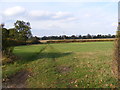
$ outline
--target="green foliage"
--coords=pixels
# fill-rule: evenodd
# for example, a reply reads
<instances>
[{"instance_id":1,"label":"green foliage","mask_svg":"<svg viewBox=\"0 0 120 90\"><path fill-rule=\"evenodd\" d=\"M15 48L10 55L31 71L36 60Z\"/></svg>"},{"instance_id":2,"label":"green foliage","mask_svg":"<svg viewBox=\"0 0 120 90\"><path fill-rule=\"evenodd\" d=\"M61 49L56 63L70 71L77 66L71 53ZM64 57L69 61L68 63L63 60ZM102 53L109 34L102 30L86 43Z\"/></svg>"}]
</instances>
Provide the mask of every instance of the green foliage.
<instances>
[{"instance_id":1,"label":"green foliage","mask_svg":"<svg viewBox=\"0 0 120 90\"><path fill-rule=\"evenodd\" d=\"M19 35L18 31L14 28L7 29L9 30L9 38L16 40L18 40L18 35Z\"/></svg>"},{"instance_id":2,"label":"green foliage","mask_svg":"<svg viewBox=\"0 0 120 90\"><path fill-rule=\"evenodd\" d=\"M2 50L3 54L8 55L8 53L11 53L11 49L10 51L11 47L11 43L13 42L10 42L8 38L9 38L9 32L6 28L2 28Z\"/></svg>"},{"instance_id":3,"label":"green foliage","mask_svg":"<svg viewBox=\"0 0 120 90\"><path fill-rule=\"evenodd\" d=\"M32 37L28 39L28 43L33 44L39 44L41 42L39 40L41 39L39 38L35 36L36 37Z\"/></svg>"},{"instance_id":4,"label":"green foliage","mask_svg":"<svg viewBox=\"0 0 120 90\"><path fill-rule=\"evenodd\" d=\"M4 28L4 24L2 24L0 25L2 32L2 51L4 55L6 55L10 56L13 50L13 47L17 45L25 44L29 37L30 39L32 36L30 29L31 29L30 24L29 22L26 22L18 20L14 23L14 26L16 27L8 29Z\"/></svg>"},{"instance_id":5,"label":"green foliage","mask_svg":"<svg viewBox=\"0 0 120 90\"><path fill-rule=\"evenodd\" d=\"M5 39L9 38L9 30L5 29L7 28L2 28L2 38Z\"/></svg>"},{"instance_id":6,"label":"green foliage","mask_svg":"<svg viewBox=\"0 0 120 90\"><path fill-rule=\"evenodd\" d=\"M32 35L30 29L31 29L30 24L29 22L25 22L23 21L17 20L14 24L16 31L17 29L18 35L17 39L21 41L26 41L27 39L32 37Z\"/></svg>"}]
</instances>

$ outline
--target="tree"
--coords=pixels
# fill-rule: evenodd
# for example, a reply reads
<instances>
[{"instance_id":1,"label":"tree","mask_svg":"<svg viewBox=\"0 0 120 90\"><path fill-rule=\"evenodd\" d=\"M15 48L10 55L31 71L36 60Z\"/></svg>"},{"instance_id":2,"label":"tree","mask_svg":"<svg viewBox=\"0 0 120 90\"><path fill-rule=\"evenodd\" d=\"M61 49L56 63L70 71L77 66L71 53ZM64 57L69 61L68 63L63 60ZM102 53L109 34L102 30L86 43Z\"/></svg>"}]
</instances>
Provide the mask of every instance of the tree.
<instances>
[{"instance_id":1,"label":"tree","mask_svg":"<svg viewBox=\"0 0 120 90\"><path fill-rule=\"evenodd\" d=\"M82 37L83 36L79 35L79 39L82 39Z\"/></svg>"},{"instance_id":2,"label":"tree","mask_svg":"<svg viewBox=\"0 0 120 90\"><path fill-rule=\"evenodd\" d=\"M62 38L65 39L66 39L66 35L62 35Z\"/></svg>"},{"instance_id":3,"label":"tree","mask_svg":"<svg viewBox=\"0 0 120 90\"><path fill-rule=\"evenodd\" d=\"M9 38L16 40L17 40L17 38L19 34L15 28L10 28L12 29L8 29L9 33Z\"/></svg>"},{"instance_id":4,"label":"tree","mask_svg":"<svg viewBox=\"0 0 120 90\"><path fill-rule=\"evenodd\" d=\"M2 50L3 54L7 54L10 53L11 49L10 51L10 45L11 47L9 40L9 31L5 28L3 27L6 25L1 24L0 27L1 25L2 35Z\"/></svg>"},{"instance_id":5,"label":"tree","mask_svg":"<svg viewBox=\"0 0 120 90\"><path fill-rule=\"evenodd\" d=\"M26 22L18 20L14 23L15 28L19 34L18 33L18 38L17 39L21 41L26 41L27 39L32 37L32 35L30 29L31 29L30 24L29 22Z\"/></svg>"},{"instance_id":6,"label":"tree","mask_svg":"<svg viewBox=\"0 0 120 90\"><path fill-rule=\"evenodd\" d=\"M92 36L89 34L87 34L86 38L88 39L92 39Z\"/></svg>"},{"instance_id":7,"label":"tree","mask_svg":"<svg viewBox=\"0 0 120 90\"><path fill-rule=\"evenodd\" d=\"M73 35L72 34L71 39L75 39L75 37L77 36Z\"/></svg>"},{"instance_id":8,"label":"tree","mask_svg":"<svg viewBox=\"0 0 120 90\"><path fill-rule=\"evenodd\" d=\"M22 45L20 44L26 44L26 42L30 37L31 39L32 35L30 29L31 29L30 24L29 22L26 22L18 20L14 23L14 26L16 27L9 29L3 27L6 25L2 24L0 25L0 29L2 32L2 51L4 55L6 55L10 56L12 53L14 46L18 45L18 44Z\"/></svg>"}]
</instances>

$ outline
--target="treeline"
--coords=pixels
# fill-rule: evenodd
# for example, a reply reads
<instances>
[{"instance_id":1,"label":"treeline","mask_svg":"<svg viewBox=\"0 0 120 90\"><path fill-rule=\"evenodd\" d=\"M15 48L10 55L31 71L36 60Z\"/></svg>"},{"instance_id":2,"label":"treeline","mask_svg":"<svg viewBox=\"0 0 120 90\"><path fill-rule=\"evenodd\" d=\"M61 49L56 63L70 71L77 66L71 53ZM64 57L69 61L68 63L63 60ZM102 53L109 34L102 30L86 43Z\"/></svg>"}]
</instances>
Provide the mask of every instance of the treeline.
<instances>
[{"instance_id":1,"label":"treeline","mask_svg":"<svg viewBox=\"0 0 120 90\"><path fill-rule=\"evenodd\" d=\"M65 35L59 36L45 36L41 37L41 40L55 40L68 39L94 39L107 38L115 38L117 36L109 34L107 35L102 35L100 34L96 35L92 35L88 34L86 35L82 35L84 36L80 35L76 36L76 35L69 36Z\"/></svg>"}]
</instances>

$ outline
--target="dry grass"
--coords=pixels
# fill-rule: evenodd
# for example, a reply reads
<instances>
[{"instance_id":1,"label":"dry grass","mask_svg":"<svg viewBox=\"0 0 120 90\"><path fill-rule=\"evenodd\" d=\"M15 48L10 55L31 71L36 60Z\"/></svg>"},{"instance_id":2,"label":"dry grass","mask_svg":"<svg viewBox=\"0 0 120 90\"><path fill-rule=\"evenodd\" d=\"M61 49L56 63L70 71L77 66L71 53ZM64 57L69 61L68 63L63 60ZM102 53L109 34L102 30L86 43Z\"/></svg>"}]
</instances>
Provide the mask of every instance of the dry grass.
<instances>
[{"instance_id":1,"label":"dry grass","mask_svg":"<svg viewBox=\"0 0 120 90\"><path fill-rule=\"evenodd\" d=\"M40 40L41 43L64 43L77 42L97 42L110 41L114 41L116 39L114 38L108 38L104 39L72 39L58 40Z\"/></svg>"}]
</instances>

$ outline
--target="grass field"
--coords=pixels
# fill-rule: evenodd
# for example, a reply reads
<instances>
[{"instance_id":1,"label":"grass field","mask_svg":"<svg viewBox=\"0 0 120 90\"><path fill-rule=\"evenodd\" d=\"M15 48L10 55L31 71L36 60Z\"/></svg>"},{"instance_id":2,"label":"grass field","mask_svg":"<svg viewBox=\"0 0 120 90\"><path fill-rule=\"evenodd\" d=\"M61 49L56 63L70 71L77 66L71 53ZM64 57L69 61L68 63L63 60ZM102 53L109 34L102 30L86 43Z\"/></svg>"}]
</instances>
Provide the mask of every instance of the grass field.
<instances>
[{"instance_id":1,"label":"grass field","mask_svg":"<svg viewBox=\"0 0 120 90\"><path fill-rule=\"evenodd\" d=\"M114 76L111 69L113 56L113 46L114 48L113 42L85 42L81 43L69 43L43 44L35 45L21 46L15 47L14 52L14 54L18 56L20 60L16 61L12 64L8 64L3 66L3 78L9 77L14 75L19 71L23 70L27 70L30 74L26 81L25 82L25 87L34 88L112 88L116 87L117 83L117 78L116 80Z\"/></svg>"}]
</instances>

